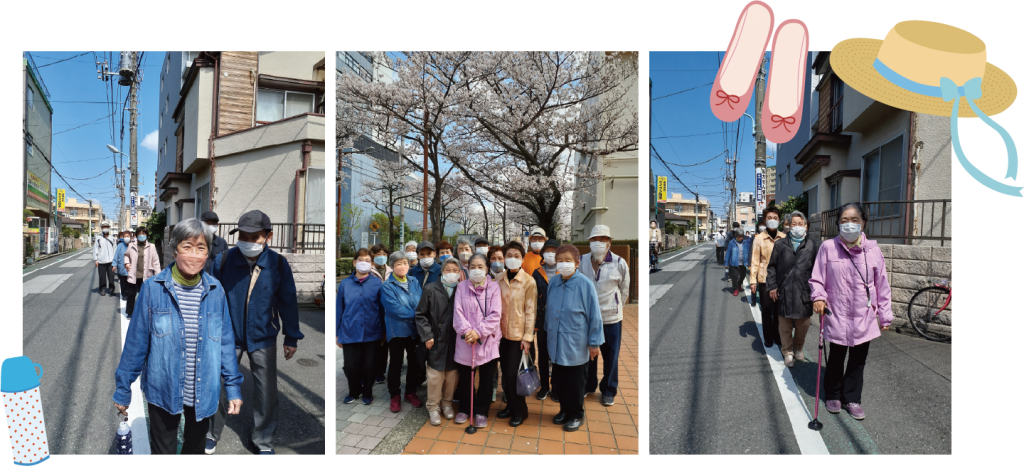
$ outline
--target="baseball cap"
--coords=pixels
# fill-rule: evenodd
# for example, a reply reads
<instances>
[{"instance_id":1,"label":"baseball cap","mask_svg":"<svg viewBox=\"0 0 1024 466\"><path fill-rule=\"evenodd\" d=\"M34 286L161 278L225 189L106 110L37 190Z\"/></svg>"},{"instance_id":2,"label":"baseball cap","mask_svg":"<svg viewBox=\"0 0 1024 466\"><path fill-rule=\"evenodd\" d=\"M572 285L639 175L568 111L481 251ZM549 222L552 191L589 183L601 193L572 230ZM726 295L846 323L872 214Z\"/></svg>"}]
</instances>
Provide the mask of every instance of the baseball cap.
<instances>
[{"instance_id":1,"label":"baseball cap","mask_svg":"<svg viewBox=\"0 0 1024 466\"><path fill-rule=\"evenodd\" d=\"M546 233L543 229L539 227L534 227L536 228L532 229L529 236L541 236L546 237Z\"/></svg>"},{"instance_id":2,"label":"baseball cap","mask_svg":"<svg viewBox=\"0 0 1024 466\"><path fill-rule=\"evenodd\" d=\"M416 252L417 251L418 252L422 249L427 248L431 250L436 252L436 250L432 242L428 241L423 241L417 244Z\"/></svg>"},{"instance_id":3,"label":"baseball cap","mask_svg":"<svg viewBox=\"0 0 1024 466\"><path fill-rule=\"evenodd\" d=\"M239 231L242 231L248 233L254 233L266 230L272 230L272 225L269 217L265 214L258 210L253 210L243 214L239 220L238 226L230 231L228 235L232 235Z\"/></svg>"},{"instance_id":4,"label":"baseball cap","mask_svg":"<svg viewBox=\"0 0 1024 466\"><path fill-rule=\"evenodd\" d=\"M219 224L219 217L215 212L211 211L206 211L200 215L200 220L205 222L208 221L212 221Z\"/></svg>"}]
</instances>

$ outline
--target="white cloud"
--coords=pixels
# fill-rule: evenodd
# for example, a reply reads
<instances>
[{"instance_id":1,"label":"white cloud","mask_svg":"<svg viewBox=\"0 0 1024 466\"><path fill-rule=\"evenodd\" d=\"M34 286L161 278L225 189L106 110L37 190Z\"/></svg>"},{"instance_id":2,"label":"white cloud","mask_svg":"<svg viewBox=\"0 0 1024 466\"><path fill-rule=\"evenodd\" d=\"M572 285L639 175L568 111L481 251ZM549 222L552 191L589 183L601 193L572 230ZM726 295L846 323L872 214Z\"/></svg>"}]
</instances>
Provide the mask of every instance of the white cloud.
<instances>
[{"instance_id":1,"label":"white cloud","mask_svg":"<svg viewBox=\"0 0 1024 466\"><path fill-rule=\"evenodd\" d=\"M146 135L141 143L141 146L146 149L156 152L158 149L158 131L154 130Z\"/></svg>"}]
</instances>

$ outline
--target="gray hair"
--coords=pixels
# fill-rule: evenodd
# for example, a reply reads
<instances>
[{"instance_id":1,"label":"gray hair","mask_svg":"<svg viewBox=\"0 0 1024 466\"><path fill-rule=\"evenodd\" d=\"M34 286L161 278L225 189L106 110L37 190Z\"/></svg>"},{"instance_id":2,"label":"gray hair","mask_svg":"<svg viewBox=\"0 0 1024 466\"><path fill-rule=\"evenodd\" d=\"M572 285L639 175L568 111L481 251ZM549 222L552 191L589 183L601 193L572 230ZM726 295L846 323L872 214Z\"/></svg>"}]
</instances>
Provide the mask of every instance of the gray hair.
<instances>
[{"instance_id":1,"label":"gray hair","mask_svg":"<svg viewBox=\"0 0 1024 466\"><path fill-rule=\"evenodd\" d=\"M458 246L464 244L468 246L472 249L473 245L468 239L464 238L460 238L457 240L456 247L456 251L458 248ZM486 257L485 260L486 262Z\"/></svg>"},{"instance_id":2,"label":"gray hair","mask_svg":"<svg viewBox=\"0 0 1024 466\"><path fill-rule=\"evenodd\" d=\"M801 212L795 210L789 214L788 215L791 219L795 217L799 217L803 220L805 224L807 223L807 219L805 215Z\"/></svg>"},{"instance_id":3,"label":"gray hair","mask_svg":"<svg viewBox=\"0 0 1024 466\"><path fill-rule=\"evenodd\" d=\"M410 241L406 243L404 247L406 249L411 246L414 248L418 247L417 246L417 242L413 241Z\"/></svg>"},{"instance_id":4,"label":"gray hair","mask_svg":"<svg viewBox=\"0 0 1024 466\"><path fill-rule=\"evenodd\" d=\"M388 261L389 265L393 268L396 262L400 260L408 261L408 259L403 251L397 251L390 254Z\"/></svg>"},{"instance_id":5,"label":"gray hair","mask_svg":"<svg viewBox=\"0 0 1024 466\"><path fill-rule=\"evenodd\" d=\"M207 232L202 222L198 219L193 217L180 222L174 226L169 239L171 250L176 252L176 249L179 243L193 238L202 237L206 242L208 251L212 247L213 235Z\"/></svg>"},{"instance_id":6,"label":"gray hair","mask_svg":"<svg viewBox=\"0 0 1024 466\"><path fill-rule=\"evenodd\" d=\"M488 269L489 265L486 256L482 254L478 253L474 253L469 259L467 262L467 266L472 263L473 260L479 257L484 263L486 269L487 267Z\"/></svg>"},{"instance_id":7,"label":"gray hair","mask_svg":"<svg viewBox=\"0 0 1024 466\"><path fill-rule=\"evenodd\" d=\"M453 257L449 257L449 258L443 261L441 265L441 270L443 271L446 267L447 265L452 264L456 266L460 271L461 269L461 264L457 258Z\"/></svg>"},{"instance_id":8,"label":"gray hair","mask_svg":"<svg viewBox=\"0 0 1024 466\"><path fill-rule=\"evenodd\" d=\"M783 220L782 222L783 224L788 223L791 221L793 214L794 213L788 213L783 216Z\"/></svg>"}]
</instances>

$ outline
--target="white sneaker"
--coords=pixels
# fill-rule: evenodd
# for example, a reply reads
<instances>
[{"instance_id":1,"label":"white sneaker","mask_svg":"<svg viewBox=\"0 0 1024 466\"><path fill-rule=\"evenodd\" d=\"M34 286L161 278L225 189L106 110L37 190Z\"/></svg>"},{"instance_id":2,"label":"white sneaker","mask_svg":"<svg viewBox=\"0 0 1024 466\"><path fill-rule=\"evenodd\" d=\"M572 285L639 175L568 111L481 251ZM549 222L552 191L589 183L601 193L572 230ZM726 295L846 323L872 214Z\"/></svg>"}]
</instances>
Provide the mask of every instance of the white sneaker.
<instances>
[{"instance_id":1,"label":"white sneaker","mask_svg":"<svg viewBox=\"0 0 1024 466\"><path fill-rule=\"evenodd\" d=\"M804 352L801 350L797 350L795 353L795 359L799 361L804 361L805 359Z\"/></svg>"},{"instance_id":2,"label":"white sneaker","mask_svg":"<svg viewBox=\"0 0 1024 466\"><path fill-rule=\"evenodd\" d=\"M794 362L793 355L791 354L786 354L785 357L785 363L786 367L790 367L790 368L794 367Z\"/></svg>"}]
</instances>

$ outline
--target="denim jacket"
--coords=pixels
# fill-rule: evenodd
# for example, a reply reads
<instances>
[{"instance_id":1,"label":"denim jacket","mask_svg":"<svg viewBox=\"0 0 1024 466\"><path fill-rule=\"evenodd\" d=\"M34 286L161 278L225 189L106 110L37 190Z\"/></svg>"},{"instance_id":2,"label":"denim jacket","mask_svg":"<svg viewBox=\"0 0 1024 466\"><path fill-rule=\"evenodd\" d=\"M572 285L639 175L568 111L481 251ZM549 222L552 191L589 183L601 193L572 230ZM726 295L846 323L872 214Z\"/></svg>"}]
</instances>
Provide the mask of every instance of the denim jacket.
<instances>
[{"instance_id":1,"label":"denim jacket","mask_svg":"<svg viewBox=\"0 0 1024 466\"><path fill-rule=\"evenodd\" d=\"M220 254L214 259L213 276L223 284L223 289L230 309L237 348L244 348L250 352L275 345L280 331L284 333L284 346L297 347L297 341L305 336L300 332L297 302L297 294L293 274L288 261L270 248L265 248L256 261L256 267L262 269L249 295L252 273L245 257L236 246Z\"/></svg>"},{"instance_id":2,"label":"denim jacket","mask_svg":"<svg viewBox=\"0 0 1024 466\"><path fill-rule=\"evenodd\" d=\"M174 290L171 267L167 267L158 274L143 283L137 298L134 316L130 323L115 378L114 402L126 406L131 403L131 383L142 374L141 386L146 402L151 403L172 414L183 413L186 364L184 322ZM197 421L212 416L218 408L222 377L229 400L241 399L241 386L243 377L238 368L229 311L221 284L211 276L202 273L203 290L201 299L199 325L200 334L196 356L195 405Z\"/></svg>"},{"instance_id":3,"label":"denim jacket","mask_svg":"<svg viewBox=\"0 0 1024 466\"><path fill-rule=\"evenodd\" d=\"M113 262L112 263L116 268L118 275L123 276L129 275L125 266L124 256L127 249L127 245L123 239L119 239L114 254Z\"/></svg>"}]
</instances>

